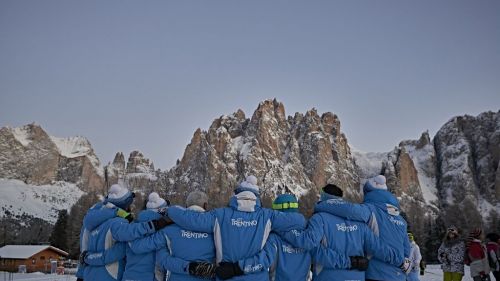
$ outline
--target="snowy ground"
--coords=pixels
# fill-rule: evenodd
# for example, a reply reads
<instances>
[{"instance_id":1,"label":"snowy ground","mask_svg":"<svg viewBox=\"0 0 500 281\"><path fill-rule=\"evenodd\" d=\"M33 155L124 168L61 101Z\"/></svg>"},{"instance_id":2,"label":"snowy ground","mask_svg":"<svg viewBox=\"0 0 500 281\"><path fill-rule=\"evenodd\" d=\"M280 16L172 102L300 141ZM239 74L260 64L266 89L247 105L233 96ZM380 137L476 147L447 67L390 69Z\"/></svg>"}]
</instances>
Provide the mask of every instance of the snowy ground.
<instances>
[{"instance_id":1,"label":"snowy ground","mask_svg":"<svg viewBox=\"0 0 500 281\"><path fill-rule=\"evenodd\" d=\"M44 274L39 272L35 273L22 274L16 273L0 272L0 281L33 281L37 280L42 281L76 281L76 277L72 275L58 275Z\"/></svg>"},{"instance_id":2,"label":"snowy ground","mask_svg":"<svg viewBox=\"0 0 500 281\"><path fill-rule=\"evenodd\" d=\"M424 276L419 277L421 281L442 281L443 279L443 274L440 265L428 265L425 272ZM465 266L465 274L462 280L463 281L472 281L472 279L470 276L469 267ZM492 280L494 280L493 276L491 275Z\"/></svg>"},{"instance_id":3,"label":"snowy ground","mask_svg":"<svg viewBox=\"0 0 500 281\"><path fill-rule=\"evenodd\" d=\"M40 273L20 274L15 273L15 274L4 272L0 272L0 281L33 281L37 280L44 281L76 281L76 277L72 275L53 275ZM443 281L443 275L439 265L428 265L425 272L424 276L420 276L421 281ZM472 278L470 277L469 268L465 266L465 275L462 281L472 281ZM491 276L493 281L495 279Z\"/></svg>"}]
</instances>

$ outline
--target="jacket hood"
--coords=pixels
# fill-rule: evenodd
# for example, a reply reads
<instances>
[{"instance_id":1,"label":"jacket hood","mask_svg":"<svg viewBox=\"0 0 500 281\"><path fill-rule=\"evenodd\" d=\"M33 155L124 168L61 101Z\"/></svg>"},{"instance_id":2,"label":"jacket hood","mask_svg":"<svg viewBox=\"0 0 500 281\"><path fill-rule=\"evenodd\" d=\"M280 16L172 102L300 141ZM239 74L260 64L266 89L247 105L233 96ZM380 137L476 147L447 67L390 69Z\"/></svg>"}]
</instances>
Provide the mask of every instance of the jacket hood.
<instances>
[{"instance_id":1,"label":"jacket hood","mask_svg":"<svg viewBox=\"0 0 500 281\"><path fill-rule=\"evenodd\" d=\"M231 197L229 205L230 207L239 211L248 212L253 212L257 209L261 207L261 203L260 200L253 192L249 191L243 191Z\"/></svg>"},{"instance_id":2,"label":"jacket hood","mask_svg":"<svg viewBox=\"0 0 500 281\"><path fill-rule=\"evenodd\" d=\"M105 204L101 202L99 202L89 209L83 220L83 226L89 231L93 230L100 225L110 219L115 218L117 209L113 204L109 203Z\"/></svg>"},{"instance_id":3,"label":"jacket hood","mask_svg":"<svg viewBox=\"0 0 500 281\"><path fill-rule=\"evenodd\" d=\"M375 189L364 193L364 203L368 203L376 205L385 206L389 204L397 208L397 209L401 209L399 203L397 199L393 194L386 190L376 189Z\"/></svg>"}]
</instances>

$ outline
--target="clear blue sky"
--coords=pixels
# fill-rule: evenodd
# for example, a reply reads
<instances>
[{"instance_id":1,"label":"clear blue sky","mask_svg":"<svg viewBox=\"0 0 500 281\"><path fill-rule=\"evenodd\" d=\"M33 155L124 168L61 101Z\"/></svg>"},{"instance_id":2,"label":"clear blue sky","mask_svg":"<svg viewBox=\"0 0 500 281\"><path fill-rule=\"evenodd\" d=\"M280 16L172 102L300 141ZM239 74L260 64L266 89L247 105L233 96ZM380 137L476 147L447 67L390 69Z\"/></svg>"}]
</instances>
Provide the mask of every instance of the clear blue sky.
<instances>
[{"instance_id":1,"label":"clear blue sky","mask_svg":"<svg viewBox=\"0 0 500 281\"><path fill-rule=\"evenodd\" d=\"M500 1L491 0L471 1L452 0L392 1L286 1L282 0L222 1L131 1L127 0L89 1L37 1L1 0L0 5L0 126L17 126L35 121L55 136L83 135L89 138L102 162L111 161L116 151L140 150L160 168L170 168L181 155L197 127L207 129L214 118L241 109L250 117L260 100L274 97L283 102L288 115L315 107L321 112L332 111L340 117L344 131L352 145L364 151L389 151L403 139L418 138L421 132L428 129L432 135L452 116L466 114L476 115L481 112L500 109Z\"/></svg>"}]
</instances>

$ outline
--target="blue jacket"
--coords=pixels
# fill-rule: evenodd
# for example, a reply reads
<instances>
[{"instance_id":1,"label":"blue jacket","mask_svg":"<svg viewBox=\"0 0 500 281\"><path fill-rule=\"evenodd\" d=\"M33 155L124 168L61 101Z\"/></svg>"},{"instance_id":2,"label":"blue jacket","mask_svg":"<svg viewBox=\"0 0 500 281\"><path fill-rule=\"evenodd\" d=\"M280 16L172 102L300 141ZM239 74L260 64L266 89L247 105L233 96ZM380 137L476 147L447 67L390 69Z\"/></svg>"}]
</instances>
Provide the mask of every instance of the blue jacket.
<instances>
[{"instance_id":1,"label":"blue jacket","mask_svg":"<svg viewBox=\"0 0 500 281\"><path fill-rule=\"evenodd\" d=\"M407 235L407 223L399 214L399 202L389 191L373 188L368 181L364 187L364 204L355 204L345 201L340 198L327 200L317 204L315 210L318 212L327 212L334 215L348 219L367 223L374 234L387 246L396 250L398 257L409 257L410 251L410 244ZM366 278L377 280L387 280L402 281L406 279L406 275L402 271L397 265L389 263L375 255L370 261L368 269L366 272Z\"/></svg>"},{"instance_id":2,"label":"blue jacket","mask_svg":"<svg viewBox=\"0 0 500 281\"><path fill-rule=\"evenodd\" d=\"M166 272L166 280L171 281L193 281L206 280L189 275L188 268L190 261L203 261L213 263L215 262L215 249L213 237L211 233L194 232L182 229L176 225L170 225L154 234L142 239L139 239L129 243L131 249L136 253L146 253L150 251L157 251L156 262L160 269Z\"/></svg>"},{"instance_id":3,"label":"blue jacket","mask_svg":"<svg viewBox=\"0 0 500 281\"><path fill-rule=\"evenodd\" d=\"M88 241L89 233L100 224L107 220L115 217L118 210L117 208L105 208L100 216L90 221L87 220L87 225L84 221L84 225L81 229L79 240L80 240L80 253L88 250ZM117 243L116 245L101 253L101 258L92 260L89 265L105 266L105 264L115 262L115 261L124 257L124 253L123 249L124 245ZM83 280L84 275L85 265L79 263L76 275L77 278L82 278ZM101 209L104 205L100 202L93 206L88 210L87 214L91 214L96 211ZM85 220L86 216L83 218L85 222Z\"/></svg>"},{"instance_id":4,"label":"blue jacket","mask_svg":"<svg viewBox=\"0 0 500 281\"><path fill-rule=\"evenodd\" d=\"M213 233L216 252L216 263L223 261L230 262L237 262L242 259L256 255L264 247L271 230L280 231L285 231L295 229L302 229L305 225L305 219L300 213L285 213L262 208L259 200L252 192L244 191L232 197L230 201L229 207L216 209L206 213L193 212L179 207L172 207L168 209L168 216L178 224L182 228L200 232ZM262 268L257 267L255 274L247 274L230 279L233 280L270 280L266 271L261 271Z\"/></svg>"},{"instance_id":5,"label":"blue jacket","mask_svg":"<svg viewBox=\"0 0 500 281\"><path fill-rule=\"evenodd\" d=\"M403 261L403 256L397 254L397 250L383 246L379 239L376 238L365 223L351 221L326 213L315 213L309 221L308 228L304 231L294 231L283 234L284 238L295 246L310 249L320 246L329 248L335 250L344 254L348 257L353 256L365 256L368 254L374 255L384 260L393 264L400 265ZM320 256L314 258L315 265L313 273L315 280L365 280L365 272L356 270L350 270L350 261L346 262L349 266L342 268L332 268L324 258Z\"/></svg>"},{"instance_id":6,"label":"blue jacket","mask_svg":"<svg viewBox=\"0 0 500 281\"><path fill-rule=\"evenodd\" d=\"M246 272L255 272L260 266L263 271L269 268L271 279L277 281L306 281L310 272L311 258L309 251L300 248L296 248L284 241L276 234L272 233L268 239L263 250L253 257L238 261L241 270L242 269Z\"/></svg>"},{"instance_id":7,"label":"blue jacket","mask_svg":"<svg viewBox=\"0 0 500 281\"><path fill-rule=\"evenodd\" d=\"M134 240L142 237L155 231L153 224L149 222L129 224L127 220L119 217L103 220L103 218L109 212L108 208L113 208L113 205L108 203L95 208L88 212L84 219L84 229L94 229L88 234L87 249L90 253L86 259L87 263L93 263L93 259L102 260L104 252L110 249L119 242L125 242ZM84 270L84 280L89 280L110 281L121 280L125 265L125 259L121 258L115 262L101 266L87 266ZM120 254L125 257L125 246Z\"/></svg>"},{"instance_id":8,"label":"blue jacket","mask_svg":"<svg viewBox=\"0 0 500 281\"><path fill-rule=\"evenodd\" d=\"M125 281L163 281L164 277L162 273L155 268L156 252L155 250L140 252L142 253L136 253L132 251L130 245L130 244L134 242L128 242L126 252L126 262L125 269L122 280ZM150 210L144 210L139 213L137 220L139 222L148 222L157 219L161 218L161 215L157 212Z\"/></svg>"},{"instance_id":9,"label":"blue jacket","mask_svg":"<svg viewBox=\"0 0 500 281\"><path fill-rule=\"evenodd\" d=\"M252 268L256 269L262 266L262 270L269 268L271 280L280 281L284 281L288 280L295 281L302 281L307 280L310 271L311 263L311 258L316 260L320 259L325 267L334 268L350 268L350 257L326 247L320 246L309 251L301 248L297 248L272 232L263 250L256 256L239 261L240 268L247 268L246 272L251 272L248 268Z\"/></svg>"}]
</instances>

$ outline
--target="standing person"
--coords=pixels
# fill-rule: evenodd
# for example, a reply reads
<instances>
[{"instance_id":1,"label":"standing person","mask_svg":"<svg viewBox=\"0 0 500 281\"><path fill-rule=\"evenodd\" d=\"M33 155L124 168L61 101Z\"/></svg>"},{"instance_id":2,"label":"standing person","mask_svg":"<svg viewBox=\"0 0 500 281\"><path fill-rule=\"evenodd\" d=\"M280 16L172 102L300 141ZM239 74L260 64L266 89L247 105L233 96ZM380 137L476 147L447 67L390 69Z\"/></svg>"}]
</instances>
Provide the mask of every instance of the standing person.
<instances>
[{"instance_id":1,"label":"standing person","mask_svg":"<svg viewBox=\"0 0 500 281\"><path fill-rule=\"evenodd\" d=\"M271 233L263 250L253 257L241 260L236 263L225 262L221 262L216 270L217 276L221 279L225 280L233 277L239 272L253 272L249 268L261 267L263 271L269 269L270 279L277 281L306 281L309 275L311 262L311 255L306 249L297 248L282 240L277 234ZM299 205L296 197L290 194L284 194L278 196L273 202L272 207L275 210L287 213L294 213L298 212Z\"/></svg>"},{"instance_id":2,"label":"standing person","mask_svg":"<svg viewBox=\"0 0 500 281\"><path fill-rule=\"evenodd\" d=\"M135 253L131 250L129 245L127 245L126 252L126 262L125 269L122 280L125 281L131 280L136 281L159 281L165 279L161 271L155 269L155 260L156 252L154 251L139 253ZM149 222L155 220L160 219L168 206L169 206L169 202L160 197L157 192L152 192L148 197L148 201L146 205L146 209L141 211L138 215L137 222Z\"/></svg>"},{"instance_id":3,"label":"standing person","mask_svg":"<svg viewBox=\"0 0 500 281\"><path fill-rule=\"evenodd\" d=\"M410 245L407 233L407 223L400 214L400 208L399 203L395 196L387 190L386 179L382 174L368 180L363 186L364 198L363 204L355 204L345 201L340 198L326 200L316 205L315 212L326 212L349 220L367 223L372 232L388 246L393 249L397 250L398 255L405 258L404 262L400 267L394 264L381 259L375 256L371 259L366 274L366 280L378 280L405 281L410 266L408 258L410 254Z\"/></svg>"},{"instance_id":4,"label":"standing person","mask_svg":"<svg viewBox=\"0 0 500 281\"><path fill-rule=\"evenodd\" d=\"M87 261L84 259L88 252L88 239L89 233L97 227L101 223L109 219L111 219L117 216L131 218L131 215L127 212L118 208L103 208L104 204L99 202L90 208L87 214L94 212L96 210L103 210L100 217L92 221L84 220L83 223L80 234L80 257L76 274L77 281L83 281L85 269L86 266L104 266L107 264L112 263L124 258L124 249L125 245L122 243L117 243L103 252L99 253L100 259L94 259Z\"/></svg>"},{"instance_id":5,"label":"standing person","mask_svg":"<svg viewBox=\"0 0 500 281\"><path fill-rule=\"evenodd\" d=\"M411 262L411 270L409 274L407 276L407 281L419 281L420 265L422 258L421 254L420 249L415 240L414 236L412 232L408 232L408 237L411 244L410 256L409 258Z\"/></svg>"},{"instance_id":6,"label":"standing person","mask_svg":"<svg viewBox=\"0 0 500 281\"><path fill-rule=\"evenodd\" d=\"M470 232L466 242L466 257L465 262L470 268L470 274L474 281L489 281L490 279L489 275L490 269L486 252L486 248L483 244L481 240L483 236L481 228L476 228Z\"/></svg>"},{"instance_id":7,"label":"standing person","mask_svg":"<svg viewBox=\"0 0 500 281\"><path fill-rule=\"evenodd\" d=\"M498 240L500 239L499 235L495 233L490 233L485 237L489 240L488 241L486 246L488 254L488 260L492 271L496 281L500 281L500 264L499 260L500 254L500 248L498 244Z\"/></svg>"},{"instance_id":8,"label":"standing person","mask_svg":"<svg viewBox=\"0 0 500 281\"><path fill-rule=\"evenodd\" d=\"M213 280L215 265L215 251L213 235L208 233L194 232L183 229L177 225L173 224L145 238L139 239L129 243L131 249L137 254L155 252L156 254L156 263L160 270L165 272L168 281L186 281ZM193 191L186 197L186 207L190 210L197 212L205 212L208 205L208 197L204 192L198 191Z\"/></svg>"},{"instance_id":9,"label":"standing person","mask_svg":"<svg viewBox=\"0 0 500 281\"><path fill-rule=\"evenodd\" d=\"M326 247L330 249L335 250L349 258L349 266L342 268L332 268L327 266L321 258L316 258L313 250L314 267L313 276L314 280L365 280L365 271L369 266L368 260L364 257L370 255L396 267L399 273L404 274L398 267L404 263L404 256L402 252L395 248L389 247L382 243L382 239L376 237L364 222L356 221L351 221L341 217L325 212L320 211L316 208L315 213L309 221L307 228L303 231L297 231L297 230L282 234L283 238L296 247L302 247L306 249L312 249L320 247ZM323 188L321 195L321 201L315 206L320 206L327 201L332 202L348 204L348 202L342 199L343 195L343 190L334 184L329 184Z\"/></svg>"},{"instance_id":10,"label":"standing person","mask_svg":"<svg viewBox=\"0 0 500 281\"><path fill-rule=\"evenodd\" d=\"M264 246L271 231L285 231L305 228L305 219L300 213L286 213L262 208L259 196L260 189L257 185L257 179L253 176L249 176L235 188L235 195L230 199L229 207L215 209L209 212L198 212L177 207L168 208L168 216L182 228L205 233L213 233L216 252L216 263L226 262L235 263L242 259L256 255ZM247 272L240 271L230 280L257 280L261 281L270 280L267 271L262 271L263 265L252 268L244 268Z\"/></svg>"},{"instance_id":11,"label":"standing person","mask_svg":"<svg viewBox=\"0 0 500 281\"><path fill-rule=\"evenodd\" d=\"M465 244L459 235L459 229L454 226L448 227L442 243L438 250L438 259L441 264L441 267L443 271L443 281L461 281L463 277L464 273Z\"/></svg>"},{"instance_id":12,"label":"standing person","mask_svg":"<svg viewBox=\"0 0 500 281\"><path fill-rule=\"evenodd\" d=\"M81 259L90 265L95 260L102 260L104 252L120 242L128 242L152 233L168 225L169 221L165 218L158 219L147 222L129 224L129 220L119 217L104 219L109 213L109 209L118 208L130 213L130 206L134 199L135 195L126 188L118 184L114 184L110 189L108 195L100 207L89 210L84 219L84 227L87 229L92 229L89 225L95 226L92 231L83 239L86 245L87 252L82 253ZM112 281L121 280L125 266L125 257L104 266L88 266L84 268L83 280L87 280ZM123 247L122 256L125 256L125 247Z\"/></svg>"},{"instance_id":13,"label":"standing person","mask_svg":"<svg viewBox=\"0 0 500 281\"><path fill-rule=\"evenodd\" d=\"M271 233L263 250L256 256L242 260L237 263L233 263L221 262L216 270L217 276L223 280L228 279L234 276L234 272L241 271L241 268L251 268L260 267L265 271L269 266L270 279L276 281L307 281L310 275L311 260L314 259L317 266L321 265L322 267L330 269L352 269L356 268L360 269L369 262L365 257L350 257L343 254L328 247L320 246L310 251L302 248L298 248L284 240L277 234ZM273 209L284 212L298 212L299 204L295 196L288 194L279 195L273 202Z\"/></svg>"}]
</instances>

